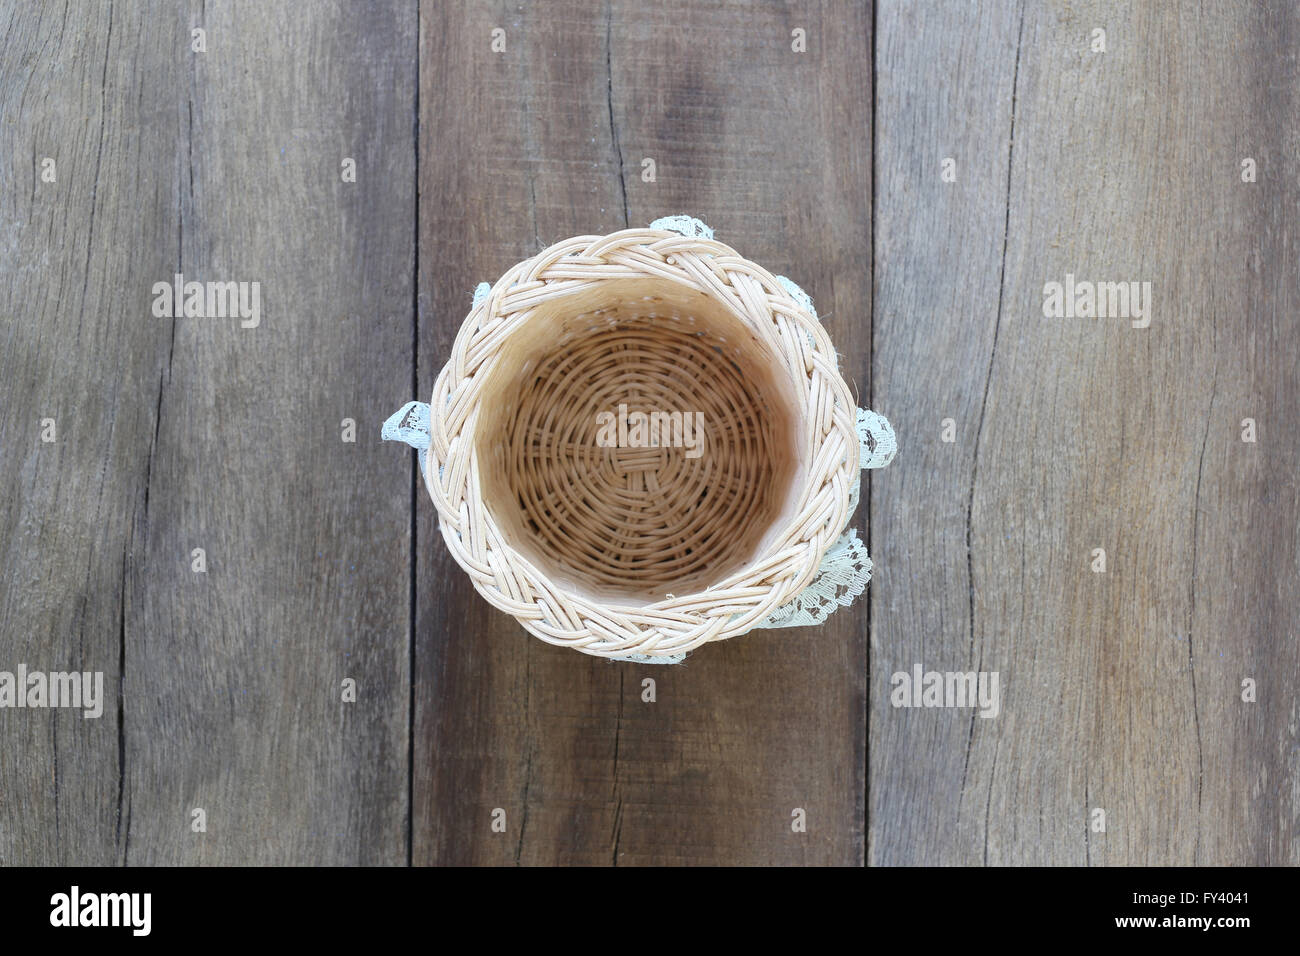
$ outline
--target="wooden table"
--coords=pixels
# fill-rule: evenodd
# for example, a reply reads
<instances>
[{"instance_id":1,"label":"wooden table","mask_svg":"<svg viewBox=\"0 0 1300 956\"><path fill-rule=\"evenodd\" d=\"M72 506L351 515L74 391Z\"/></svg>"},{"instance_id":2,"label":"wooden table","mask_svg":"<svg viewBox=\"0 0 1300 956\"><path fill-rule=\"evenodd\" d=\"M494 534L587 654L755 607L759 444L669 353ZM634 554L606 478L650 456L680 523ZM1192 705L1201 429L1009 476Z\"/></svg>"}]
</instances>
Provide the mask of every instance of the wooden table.
<instances>
[{"instance_id":1,"label":"wooden table","mask_svg":"<svg viewBox=\"0 0 1300 956\"><path fill-rule=\"evenodd\" d=\"M770 3L224 2L181 9L163 0L0 5L0 480L0 669L103 672L105 711L0 709L0 864L649 864L1300 864L1299 381L1297 10L1290 4L1209 3L1194 14L1157 3ZM819 629L764 631L700 650L677 668L613 663L542 645L478 597L445 550L409 450L379 441L379 423L409 398L427 399L476 285L564 236L604 233L682 211L703 218L724 241L811 293L860 399L894 421L902 450L892 467L870 475L857 521L878 568L867 596ZM931 670L999 672L1000 714L891 705L892 673ZM1150 320L1044 316L1045 284L1150 281ZM259 320L154 315L154 284L258 281Z\"/></svg>"}]
</instances>

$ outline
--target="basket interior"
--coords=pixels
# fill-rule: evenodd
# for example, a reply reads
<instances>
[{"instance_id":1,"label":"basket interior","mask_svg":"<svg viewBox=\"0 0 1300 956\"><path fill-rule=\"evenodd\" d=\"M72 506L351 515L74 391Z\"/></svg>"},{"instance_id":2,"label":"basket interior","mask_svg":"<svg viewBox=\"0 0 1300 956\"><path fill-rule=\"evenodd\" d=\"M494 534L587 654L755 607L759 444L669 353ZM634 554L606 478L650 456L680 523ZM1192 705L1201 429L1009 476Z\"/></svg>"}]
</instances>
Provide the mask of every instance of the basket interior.
<instances>
[{"instance_id":1,"label":"basket interior","mask_svg":"<svg viewBox=\"0 0 1300 956\"><path fill-rule=\"evenodd\" d=\"M510 546L544 571L555 583L598 600L641 603L702 590L734 573L757 556L779 520L790 512L799 477L800 422L791 385L775 356L722 302L677 282L650 278L606 280L538 304L503 344L481 392L475 437L483 499Z\"/></svg>"}]
</instances>

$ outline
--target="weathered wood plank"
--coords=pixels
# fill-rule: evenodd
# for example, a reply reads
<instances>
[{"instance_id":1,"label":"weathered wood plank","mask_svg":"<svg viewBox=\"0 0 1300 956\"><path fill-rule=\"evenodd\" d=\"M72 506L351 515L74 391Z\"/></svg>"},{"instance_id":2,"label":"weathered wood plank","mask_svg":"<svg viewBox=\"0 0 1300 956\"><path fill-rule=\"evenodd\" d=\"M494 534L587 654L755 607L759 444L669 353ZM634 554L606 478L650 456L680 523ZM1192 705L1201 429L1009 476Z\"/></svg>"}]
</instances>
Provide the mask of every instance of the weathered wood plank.
<instances>
[{"instance_id":1,"label":"weathered wood plank","mask_svg":"<svg viewBox=\"0 0 1300 956\"><path fill-rule=\"evenodd\" d=\"M378 423L406 397L412 372L415 5L275 2L210 5L187 10L152 4L74 6L68 23L47 23L48 9L13 5L5 47L24 50L3 90L19 134L5 160L25 184L41 154L60 156L60 189L29 185L5 196L22 240L5 254L22 279L4 307L6 369L16 359L22 386L3 412L6 475L25 495L4 505L6 565L27 568L30 581L3 591L6 652L15 633L27 641L24 658L102 667L113 695L101 722L21 718L32 738L4 768L6 861L141 863L404 863L407 847L410 474L379 447ZM153 284L179 272L188 280L260 282L260 320L152 316ZM62 420L59 445L37 445L35 418L48 408ZM359 684L357 703L340 703L345 676ZM357 160L356 184L341 179L343 157ZM356 419L356 443L341 441L343 418ZM191 27L204 28L206 53L191 49ZM191 832L195 808L205 809L207 833ZM206 572L192 570L196 547L205 551ZM59 731L57 785L52 778L55 727Z\"/></svg>"},{"instance_id":2,"label":"weathered wood plank","mask_svg":"<svg viewBox=\"0 0 1300 956\"><path fill-rule=\"evenodd\" d=\"M980 7L882 4L879 12L876 392L910 438L889 486L877 482L872 501L882 573L877 581L872 666L870 863L1203 864L1293 863L1300 860L1295 811L1300 789L1294 690L1300 657L1284 636L1296 631L1297 496L1288 471L1296 459L1296 245L1285 224L1296 204L1294 12L1213 3L1190 22L1172 8L1101 3ZM919 662L932 669L1000 671L1001 715L984 721L967 710L899 710L889 704L889 674ZM1044 318L1044 283L1077 280L1153 283L1150 327L1119 318ZM1241 442L1241 418L1260 421L1259 443ZM942 157L958 158L958 182L940 182ZM1242 678L1258 680L1258 703L1241 701ZM1258 161L1259 182L1241 182L1243 158ZM1106 53L1089 49L1094 27L1106 29ZM1089 830L1093 808L1106 810L1106 832ZM940 421L955 419L956 443L943 444ZM925 83L937 63L949 64L943 84ZM1106 549L1106 572L1094 573L1094 548Z\"/></svg>"},{"instance_id":3,"label":"weathered wood plank","mask_svg":"<svg viewBox=\"0 0 1300 956\"><path fill-rule=\"evenodd\" d=\"M149 285L176 247L177 151L183 141L183 103L175 97L184 69L180 23L163 15L162 4L92 5L62 11L46 6L7 2L0 11L5 55L0 60L0 182L0 389L0 477L8 490L0 505L0 670L102 672L103 703L98 719L68 709L0 709L0 863L43 865L109 865L123 859L125 820L118 815L123 784L119 688L124 590L135 540L134 517L145 501L158 381L170 343L149 318Z\"/></svg>"},{"instance_id":4,"label":"weathered wood plank","mask_svg":"<svg viewBox=\"0 0 1300 956\"><path fill-rule=\"evenodd\" d=\"M377 427L404 398L412 367L415 7L398 0L379 5L251 3L206 8L209 53L195 61L188 97L190 171L181 181L181 268L194 277L261 280L261 325L179 319L164 388L146 524L148 569L136 639L128 650L127 691L139 688L140 703L126 714L132 753L133 844L141 862L244 862L405 863L407 837L410 474L393 465ZM184 815L199 805L208 810L208 834L191 835ZM208 573L193 574L187 554L200 545L208 551ZM343 679L357 681L356 703L341 702ZM343 442L342 420L356 420L356 443ZM343 180L345 158L356 160L356 183ZM178 658L169 651L178 642L199 652Z\"/></svg>"},{"instance_id":5,"label":"weathered wood plank","mask_svg":"<svg viewBox=\"0 0 1300 956\"><path fill-rule=\"evenodd\" d=\"M870 7L865 4L817 5L798 15L773 6L614 3L603 9L575 2L509 12L464 2L423 4L421 120L420 395L427 395L468 307L470 289L551 242L572 235L610 231L682 211L697 215L743 253L803 284L825 314L849 375L866 391L870 305ZM820 631L761 632L695 652L683 666L666 668L600 661L541 644L477 596L438 538L432 505L419 503L414 860L418 863L861 863L865 756L865 604L842 612ZM791 811L800 806L808 812L808 833L791 833ZM793 53L791 30L806 29L809 52ZM657 703L640 700L644 677L657 680ZM506 833L491 832L491 813L506 810ZM491 52L491 30L505 30L506 50ZM655 160L655 182L641 179L646 158Z\"/></svg>"},{"instance_id":6,"label":"weathered wood plank","mask_svg":"<svg viewBox=\"0 0 1300 956\"><path fill-rule=\"evenodd\" d=\"M977 667L979 649L970 628L966 526L983 392L995 335L1007 191L1007 157L1019 11L1006 4L957 5L881 3L877 8L875 278L873 405L895 425L901 449L893 464L871 483L872 547L876 566L872 595L869 863L978 863L981 831L958 830L961 808L979 794L963 795L967 743L972 727L969 712L892 709L889 675L917 664L951 671ZM957 183L942 182L942 164L947 157L956 160ZM941 442L942 420L957 424L958 441ZM943 82L935 82L935 64L944 64Z\"/></svg>"}]
</instances>

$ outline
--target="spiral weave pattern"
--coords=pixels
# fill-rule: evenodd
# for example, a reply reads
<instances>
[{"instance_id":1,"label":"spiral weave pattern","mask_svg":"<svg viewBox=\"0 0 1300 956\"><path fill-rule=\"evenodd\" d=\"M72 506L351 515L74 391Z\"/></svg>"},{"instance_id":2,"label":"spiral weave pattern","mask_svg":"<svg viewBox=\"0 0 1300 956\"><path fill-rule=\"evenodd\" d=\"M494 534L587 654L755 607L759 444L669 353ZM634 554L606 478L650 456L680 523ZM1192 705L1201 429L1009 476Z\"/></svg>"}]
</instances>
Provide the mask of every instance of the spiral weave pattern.
<instances>
[{"instance_id":1,"label":"spiral weave pattern","mask_svg":"<svg viewBox=\"0 0 1300 956\"><path fill-rule=\"evenodd\" d=\"M860 466L855 403L837 368L835 349L817 319L775 277L718 241L655 229L628 229L605 236L581 236L558 243L510 269L472 309L433 388L426 479L448 548L482 595L540 639L601 657L673 655L746 632L806 587L849 518L850 494ZM794 422L770 413L748 376L701 332L660 319L648 299L597 309L603 291L629 287L610 280L640 280L698 298L741 324L793 403ZM710 433L708 464L696 466L662 449L596 449L583 425L593 407L612 405L625 393L649 407L670 404L674 396L705 411L720 428ZM541 313L569 304L594 316L578 349L562 344L528 362L512 398L519 406L501 415L501 392L488 387L498 366L513 376L522 337L535 330ZM488 499L516 506L546 552L543 559L521 547ZM771 469L784 444L799 465L788 493L773 501ZM647 487L664 495L663 509L629 506L620 489ZM756 530L741 561L724 561L744 529ZM655 600L638 600L616 593L630 583L663 594ZM509 471L508 496L495 493L502 460ZM499 444L501 460L484 455L484 442ZM683 593L662 593L676 582Z\"/></svg>"},{"instance_id":2,"label":"spiral weave pattern","mask_svg":"<svg viewBox=\"0 0 1300 956\"><path fill-rule=\"evenodd\" d=\"M590 330L579 342L547 350L533 375L514 396L499 467L507 477L508 500L518 502L524 518L550 561L562 566L571 577L613 593L653 598L712 584L738 563L737 556L751 551L778 511L781 486L789 484L791 451L777 434L790 428L741 371L700 332L688 332L667 316L655 314L662 306L633 299L634 318L620 317L617 325ZM620 447L600 443L616 436L618 411L643 417L645 446ZM608 415L604 430L598 425L600 413Z\"/></svg>"}]
</instances>

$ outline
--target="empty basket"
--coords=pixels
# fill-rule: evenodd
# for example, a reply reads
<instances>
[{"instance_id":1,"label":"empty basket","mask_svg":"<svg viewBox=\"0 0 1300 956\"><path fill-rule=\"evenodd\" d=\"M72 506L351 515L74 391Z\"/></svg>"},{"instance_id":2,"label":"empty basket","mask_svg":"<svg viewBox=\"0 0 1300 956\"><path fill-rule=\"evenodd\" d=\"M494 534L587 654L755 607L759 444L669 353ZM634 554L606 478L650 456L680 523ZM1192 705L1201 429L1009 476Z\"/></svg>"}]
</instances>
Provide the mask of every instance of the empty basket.
<instances>
[{"instance_id":1,"label":"empty basket","mask_svg":"<svg viewBox=\"0 0 1300 956\"><path fill-rule=\"evenodd\" d=\"M484 597L542 640L602 657L662 660L754 628L807 587L850 516L860 469L857 410L826 333L802 295L701 229L691 236L653 227L568 239L513 267L476 301L436 382L428 414L424 474L449 550Z\"/></svg>"}]
</instances>

